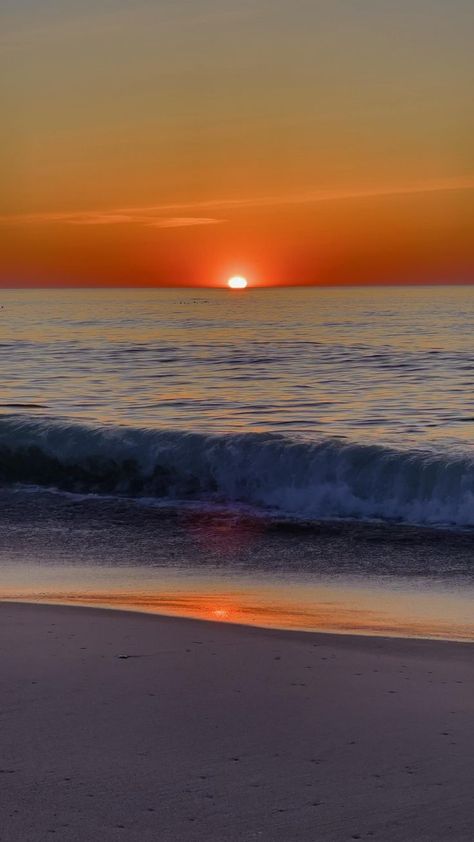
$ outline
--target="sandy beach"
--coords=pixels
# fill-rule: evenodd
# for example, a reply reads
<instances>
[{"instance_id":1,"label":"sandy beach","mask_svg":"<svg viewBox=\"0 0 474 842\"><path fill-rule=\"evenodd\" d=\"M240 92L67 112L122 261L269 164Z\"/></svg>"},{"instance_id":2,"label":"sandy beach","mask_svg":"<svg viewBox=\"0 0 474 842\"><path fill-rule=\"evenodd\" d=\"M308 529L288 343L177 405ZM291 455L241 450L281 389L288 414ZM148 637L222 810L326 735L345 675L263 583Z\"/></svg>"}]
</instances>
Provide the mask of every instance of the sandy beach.
<instances>
[{"instance_id":1,"label":"sandy beach","mask_svg":"<svg viewBox=\"0 0 474 842\"><path fill-rule=\"evenodd\" d=\"M48 840L52 834L62 840L218 840L222 842L249 840L398 840L473 840L472 782L474 775L474 684L473 651L471 644L295 633L86 608L2 603L0 607L1 764L1 840Z\"/></svg>"}]
</instances>

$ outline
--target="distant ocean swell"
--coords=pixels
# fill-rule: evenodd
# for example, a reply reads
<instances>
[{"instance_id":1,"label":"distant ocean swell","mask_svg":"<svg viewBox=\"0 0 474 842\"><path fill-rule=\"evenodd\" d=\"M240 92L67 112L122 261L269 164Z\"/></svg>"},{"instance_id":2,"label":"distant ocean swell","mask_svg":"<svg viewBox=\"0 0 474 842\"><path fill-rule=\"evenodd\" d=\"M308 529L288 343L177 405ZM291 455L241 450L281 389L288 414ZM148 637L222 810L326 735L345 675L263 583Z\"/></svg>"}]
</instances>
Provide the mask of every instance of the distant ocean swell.
<instances>
[{"instance_id":1,"label":"distant ocean swell","mask_svg":"<svg viewBox=\"0 0 474 842\"><path fill-rule=\"evenodd\" d=\"M306 519L340 518L383 519L435 525L474 526L474 457L443 452L403 451L376 445L351 443L347 440L323 438L312 441L298 440L271 433L253 433L213 435L191 432L145 429L121 426L97 426L15 415L0 417L0 481L5 485L26 484L81 493L118 494L176 500L186 499L246 504Z\"/></svg>"}]
</instances>

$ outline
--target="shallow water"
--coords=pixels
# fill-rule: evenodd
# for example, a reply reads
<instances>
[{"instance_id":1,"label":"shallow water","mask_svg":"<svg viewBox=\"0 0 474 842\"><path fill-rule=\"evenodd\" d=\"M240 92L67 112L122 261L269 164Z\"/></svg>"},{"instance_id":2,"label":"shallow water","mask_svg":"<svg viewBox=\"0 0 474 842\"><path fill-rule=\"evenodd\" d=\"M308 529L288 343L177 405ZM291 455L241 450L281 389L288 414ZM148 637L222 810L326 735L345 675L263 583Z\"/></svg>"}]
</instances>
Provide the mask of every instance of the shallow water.
<instances>
[{"instance_id":1,"label":"shallow water","mask_svg":"<svg viewBox=\"0 0 474 842\"><path fill-rule=\"evenodd\" d=\"M2 521L0 559L1 583L0 598L93 605L195 617L210 620L305 630L474 640L474 578L472 574L473 539L467 534L438 530L347 522L296 524L219 507L203 509L199 504L169 508L123 499L17 490L0 494Z\"/></svg>"}]
</instances>

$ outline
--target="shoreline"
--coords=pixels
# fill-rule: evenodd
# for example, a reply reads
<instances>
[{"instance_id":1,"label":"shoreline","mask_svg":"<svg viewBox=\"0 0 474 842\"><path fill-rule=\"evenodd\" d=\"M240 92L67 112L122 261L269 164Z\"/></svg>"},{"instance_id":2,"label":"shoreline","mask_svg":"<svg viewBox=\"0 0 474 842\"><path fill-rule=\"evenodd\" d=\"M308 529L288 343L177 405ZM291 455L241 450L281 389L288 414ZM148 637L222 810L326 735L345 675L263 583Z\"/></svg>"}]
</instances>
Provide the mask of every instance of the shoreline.
<instances>
[{"instance_id":1,"label":"shoreline","mask_svg":"<svg viewBox=\"0 0 474 842\"><path fill-rule=\"evenodd\" d=\"M348 629L315 628L259 624L258 622L226 620L218 616L214 618L181 613L170 613L129 603L125 600L116 604L107 604L106 600L97 602L68 599L64 599L10 598L0 595L0 605L24 605L80 609L84 610L99 611L168 620L187 621L208 624L212 626L228 626L238 629L251 629L295 635L317 635L330 638L349 638L369 640L380 640L419 641L429 643L444 643L467 646L474 644L474 638L441 636L441 633L425 634L418 633L405 634L387 629L381 629L379 633L374 629L366 629L362 626L360 630Z\"/></svg>"},{"instance_id":2,"label":"shoreline","mask_svg":"<svg viewBox=\"0 0 474 842\"><path fill-rule=\"evenodd\" d=\"M82 612L95 612L107 614L112 613L118 616L147 618L152 621L159 621L196 624L207 626L211 629L223 627L235 630L246 630L291 638L295 636L305 640L316 636L323 639L328 645L335 639L347 639L355 644L359 641L372 641L377 644L381 641L413 643L470 647L474 641L469 639L464 640L436 637L410 636L393 634L372 634L368 632L334 631L323 629L301 629L276 626L267 626L241 622L235 622L219 619L209 619L176 614L168 614L137 608L116 607L112 605L66 602L30 600L23 599L19 600L0 597L0 612L4 606L23 606L43 608L56 608L62 610L76 609Z\"/></svg>"},{"instance_id":3,"label":"shoreline","mask_svg":"<svg viewBox=\"0 0 474 842\"><path fill-rule=\"evenodd\" d=\"M391 531L351 527L313 532L269 530L250 523L188 513L172 516L113 500L96 502L46 495L2 492L1 598L63 603L70 596L70 602L150 610L160 614L231 620L247 624L309 630L457 640L474 640L472 553L472 538L428 540L426 533L404 533L404 539L390 540Z\"/></svg>"},{"instance_id":4,"label":"shoreline","mask_svg":"<svg viewBox=\"0 0 474 842\"><path fill-rule=\"evenodd\" d=\"M40 841L55 833L65 842L89 839L174 842L239 842L256 839L266 842L345 842L352 839L412 840L467 842L474 836L471 782L474 772L474 662L470 647L461 642L280 630L106 608L4 601L0 603L0 690L4 702L0 725L3 797L0 815L6 839Z\"/></svg>"}]
</instances>

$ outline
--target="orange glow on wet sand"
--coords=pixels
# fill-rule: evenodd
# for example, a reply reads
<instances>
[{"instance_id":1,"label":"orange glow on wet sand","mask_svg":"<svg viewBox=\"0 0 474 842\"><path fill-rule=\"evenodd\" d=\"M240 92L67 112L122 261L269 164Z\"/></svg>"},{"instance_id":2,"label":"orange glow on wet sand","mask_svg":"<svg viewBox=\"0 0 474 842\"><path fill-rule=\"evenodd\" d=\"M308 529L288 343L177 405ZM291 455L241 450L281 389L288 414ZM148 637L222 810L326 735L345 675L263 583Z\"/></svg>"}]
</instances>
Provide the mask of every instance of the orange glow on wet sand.
<instances>
[{"instance_id":1,"label":"orange glow on wet sand","mask_svg":"<svg viewBox=\"0 0 474 842\"><path fill-rule=\"evenodd\" d=\"M194 592L149 592L115 591L107 592L91 591L65 593L58 590L40 593L4 591L1 595L2 600L91 606L205 620L270 628L352 634L461 640L474 640L474 624L462 618L458 620L450 614L443 619L437 618L438 601L435 597L418 616L412 615L396 598L373 596L369 600L349 591L338 594L336 589L321 587L320 601L313 598L302 602L291 596L285 601L276 600L275 595L258 588L246 591Z\"/></svg>"}]
</instances>

